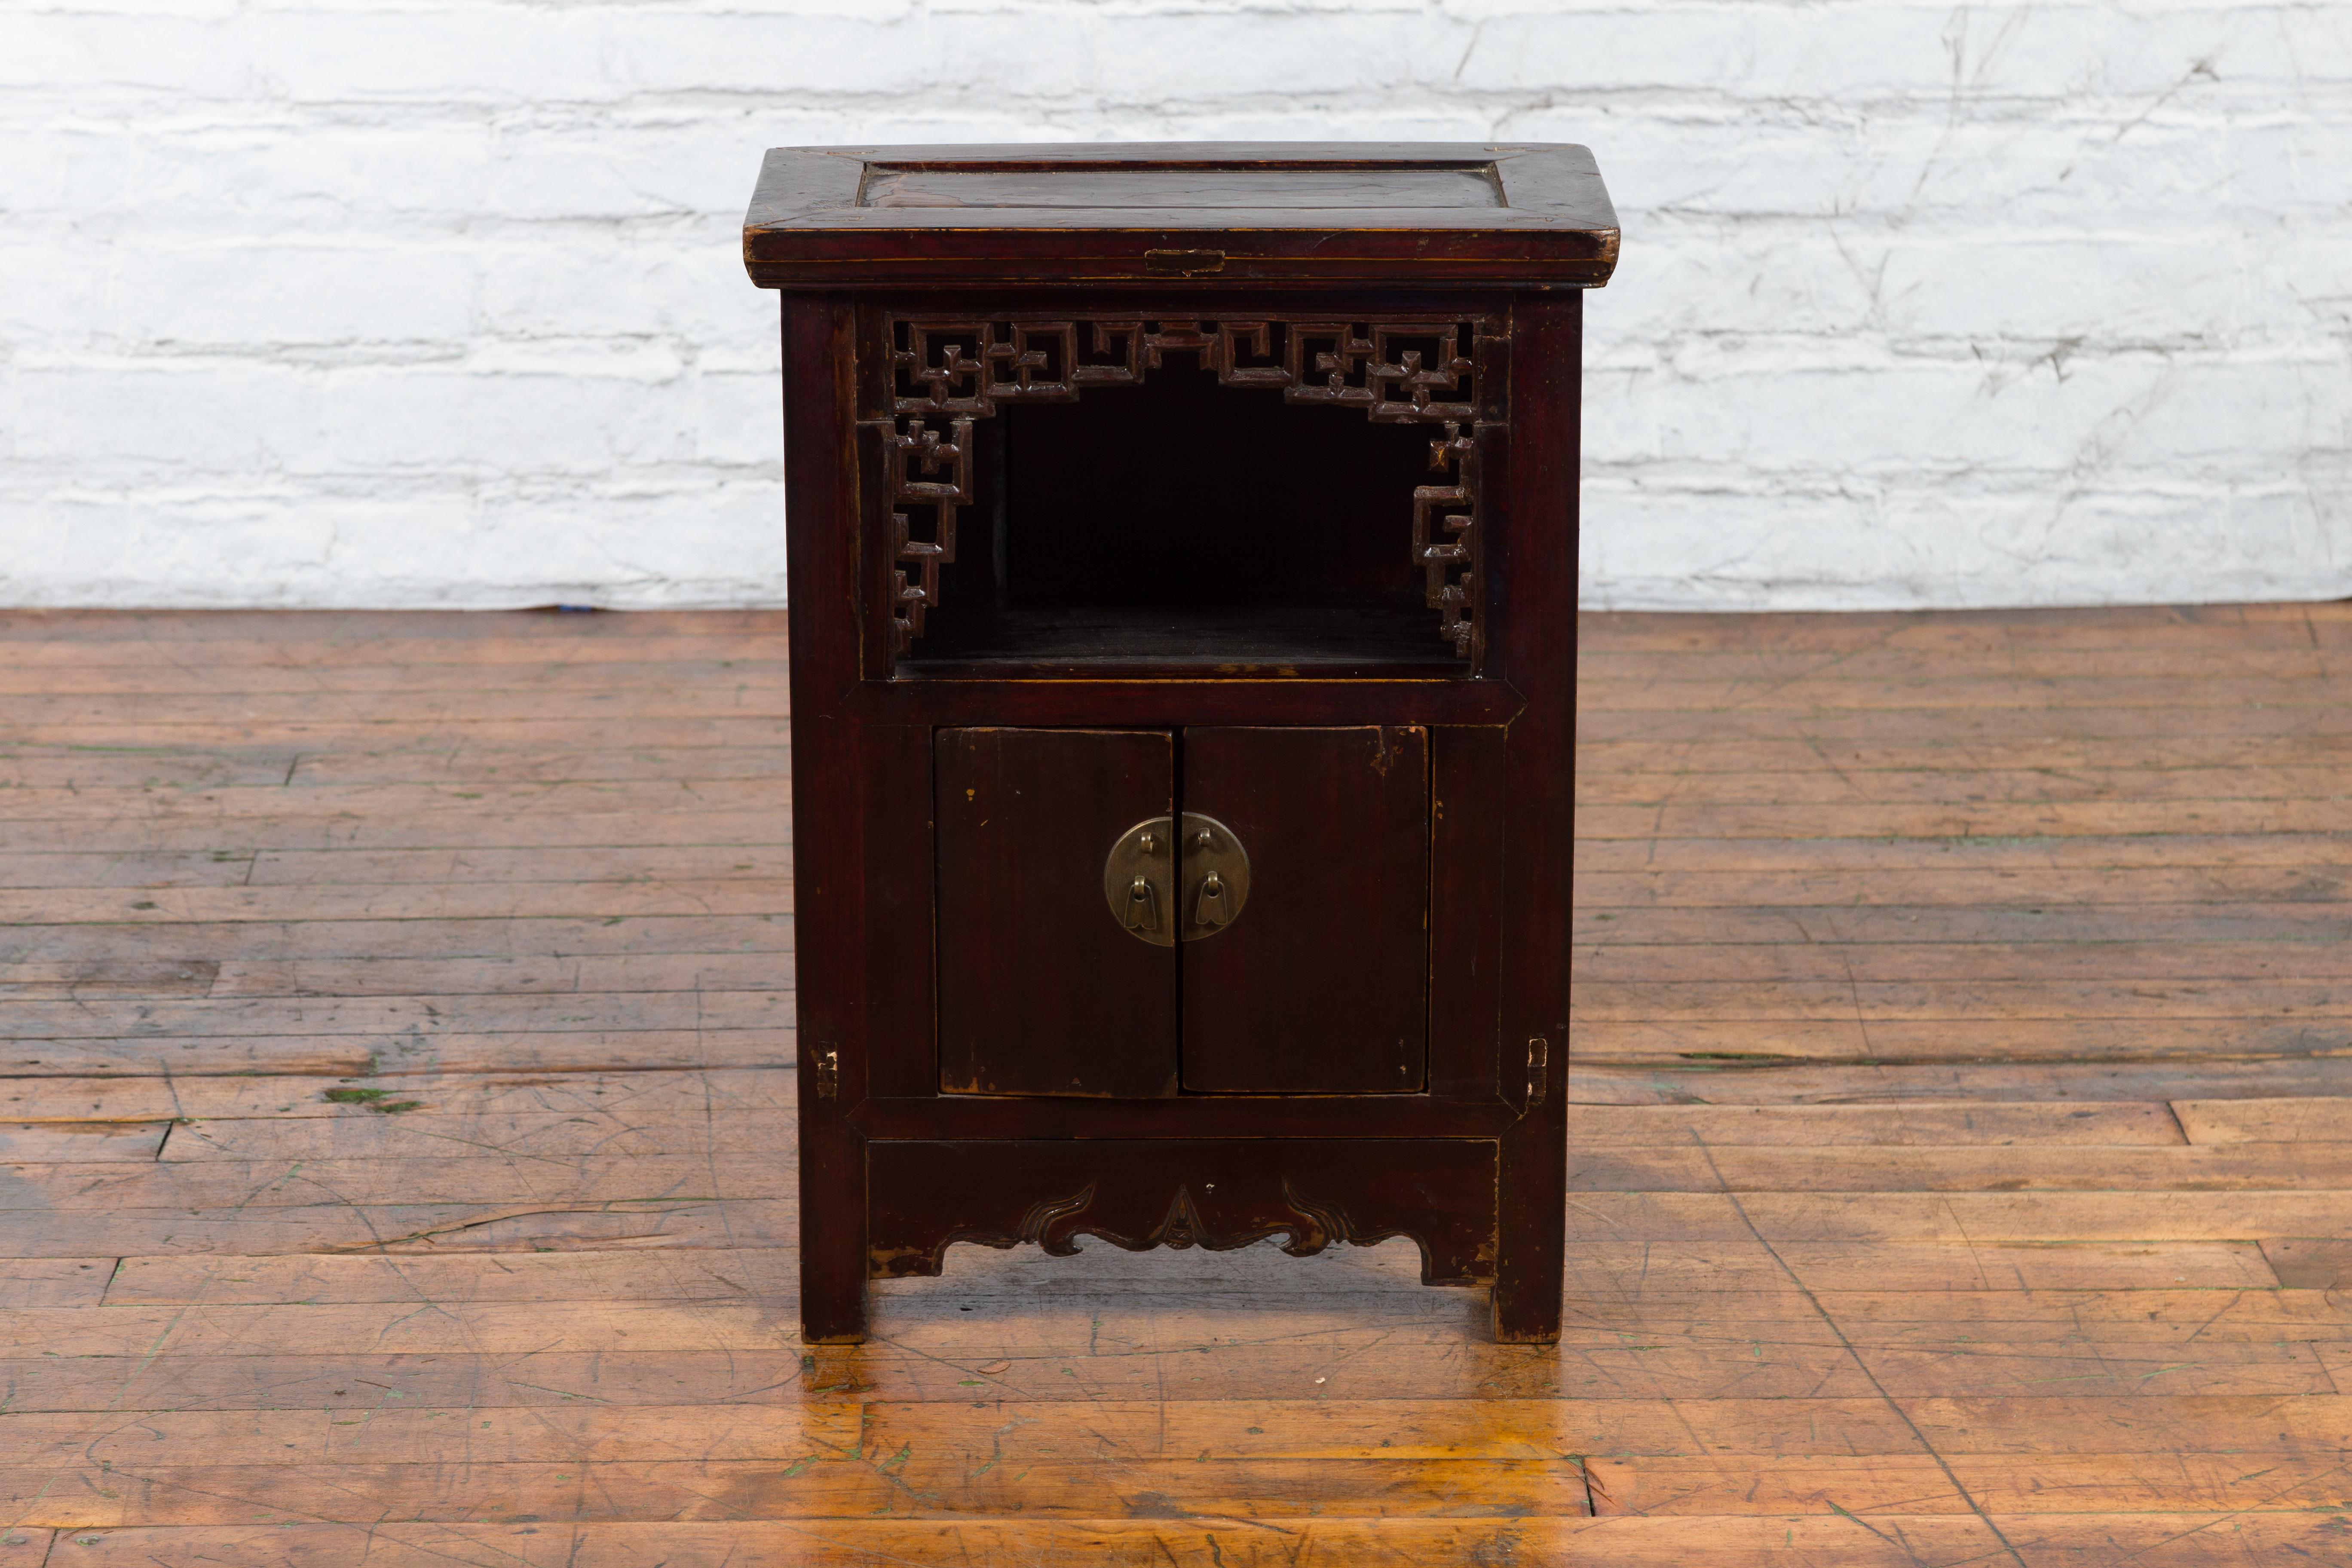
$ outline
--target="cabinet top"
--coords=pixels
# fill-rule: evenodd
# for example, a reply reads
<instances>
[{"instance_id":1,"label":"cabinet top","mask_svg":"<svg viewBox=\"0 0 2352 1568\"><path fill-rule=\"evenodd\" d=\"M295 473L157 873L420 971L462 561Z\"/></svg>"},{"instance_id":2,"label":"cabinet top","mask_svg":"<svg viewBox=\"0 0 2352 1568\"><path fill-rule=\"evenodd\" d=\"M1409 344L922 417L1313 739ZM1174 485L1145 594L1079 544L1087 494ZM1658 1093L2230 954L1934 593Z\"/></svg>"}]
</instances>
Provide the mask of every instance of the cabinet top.
<instances>
[{"instance_id":1,"label":"cabinet top","mask_svg":"<svg viewBox=\"0 0 2352 1568\"><path fill-rule=\"evenodd\" d=\"M1125 285L1181 279L1199 284L1504 284L1531 288L1596 288L1609 279L1619 249L1618 220L1588 148L1542 143L1098 143L792 148L769 150L742 232L746 269L760 287L803 289L916 284Z\"/></svg>"}]
</instances>

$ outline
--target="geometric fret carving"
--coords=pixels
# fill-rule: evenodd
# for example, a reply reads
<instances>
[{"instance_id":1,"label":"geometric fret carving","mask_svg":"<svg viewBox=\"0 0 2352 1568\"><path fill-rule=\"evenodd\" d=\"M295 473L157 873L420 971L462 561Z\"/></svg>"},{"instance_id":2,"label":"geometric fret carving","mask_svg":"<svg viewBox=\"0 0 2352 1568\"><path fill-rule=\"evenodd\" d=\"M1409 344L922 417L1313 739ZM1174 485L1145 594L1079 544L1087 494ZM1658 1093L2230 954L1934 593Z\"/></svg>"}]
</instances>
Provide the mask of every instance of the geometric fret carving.
<instances>
[{"instance_id":1,"label":"geometric fret carving","mask_svg":"<svg viewBox=\"0 0 2352 1568\"><path fill-rule=\"evenodd\" d=\"M1485 630L1477 614L1480 552L1479 433L1481 376L1479 320L1359 318L1336 321L1074 317L1055 320L893 318L887 324L891 393L886 486L891 512L895 652L905 654L923 633L926 613L940 602L940 570L955 560L957 511L973 503L973 425L1011 403L1074 401L1087 387L1137 384L1171 353L1194 353L1224 386L1277 388L1290 404L1358 408L1374 422L1435 424L1429 465L1440 482L1415 487L1410 552L1443 637L1477 669Z\"/></svg>"},{"instance_id":2,"label":"geometric fret carving","mask_svg":"<svg viewBox=\"0 0 2352 1568\"><path fill-rule=\"evenodd\" d=\"M1440 631L1453 642L1457 655L1478 664L1480 626L1476 625L1478 448L1475 437L1462 434L1460 423L1448 421L1442 438L1431 441L1430 468L1451 471L1453 483L1415 487L1412 543L1414 560L1424 571L1426 601L1440 612Z\"/></svg>"}]
</instances>

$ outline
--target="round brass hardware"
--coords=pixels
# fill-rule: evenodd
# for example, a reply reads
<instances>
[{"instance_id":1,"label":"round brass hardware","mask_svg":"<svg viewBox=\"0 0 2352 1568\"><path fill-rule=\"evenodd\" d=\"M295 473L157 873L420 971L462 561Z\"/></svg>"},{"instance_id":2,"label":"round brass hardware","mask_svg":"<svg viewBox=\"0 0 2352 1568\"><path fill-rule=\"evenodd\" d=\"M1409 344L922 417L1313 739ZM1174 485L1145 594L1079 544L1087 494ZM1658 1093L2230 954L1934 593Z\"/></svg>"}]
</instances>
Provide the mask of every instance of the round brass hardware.
<instances>
[{"instance_id":1,"label":"round brass hardware","mask_svg":"<svg viewBox=\"0 0 2352 1568\"><path fill-rule=\"evenodd\" d=\"M1113 844L1104 866L1104 895L1112 919L1130 935L1157 946L1205 939L1227 928L1239 916L1250 895L1251 869L1247 853L1228 826L1204 814L1186 812L1180 825L1163 816L1130 826ZM1181 846L1181 855L1171 854L1171 847Z\"/></svg>"}]
</instances>

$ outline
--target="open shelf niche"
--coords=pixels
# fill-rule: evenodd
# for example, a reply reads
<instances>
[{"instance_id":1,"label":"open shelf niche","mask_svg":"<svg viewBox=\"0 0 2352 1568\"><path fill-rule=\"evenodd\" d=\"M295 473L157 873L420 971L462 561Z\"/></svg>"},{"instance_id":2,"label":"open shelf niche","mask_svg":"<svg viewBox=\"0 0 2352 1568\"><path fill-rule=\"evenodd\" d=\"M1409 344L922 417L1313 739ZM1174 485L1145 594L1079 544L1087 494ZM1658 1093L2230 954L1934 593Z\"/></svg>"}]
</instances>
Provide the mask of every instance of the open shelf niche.
<instances>
[{"instance_id":1,"label":"open shelf niche","mask_svg":"<svg viewBox=\"0 0 2352 1568\"><path fill-rule=\"evenodd\" d=\"M1480 661L1478 432L1494 426L1481 389L1476 320L1304 321L1098 319L1060 321L889 320L891 426L887 435L895 657L908 674L974 665L1190 667L1206 673L1366 669L1471 676Z\"/></svg>"}]
</instances>

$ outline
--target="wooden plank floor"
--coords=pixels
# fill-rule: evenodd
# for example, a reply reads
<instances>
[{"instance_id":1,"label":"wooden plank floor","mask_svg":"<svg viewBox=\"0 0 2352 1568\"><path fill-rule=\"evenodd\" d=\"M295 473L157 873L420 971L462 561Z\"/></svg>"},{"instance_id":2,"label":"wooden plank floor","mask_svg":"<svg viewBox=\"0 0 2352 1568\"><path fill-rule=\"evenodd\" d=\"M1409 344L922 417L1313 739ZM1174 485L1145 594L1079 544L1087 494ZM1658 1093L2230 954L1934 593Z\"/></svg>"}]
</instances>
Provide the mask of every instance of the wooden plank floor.
<instances>
[{"instance_id":1,"label":"wooden plank floor","mask_svg":"<svg viewBox=\"0 0 2352 1568\"><path fill-rule=\"evenodd\" d=\"M772 616L5 615L0 632L0 1568L869 1565L1956 1565L2086 1568L2352 1562L2352 605L1928 616L1587 618L1569 1331L1558 1349L1493 1345L1471 1294L1418 1288L1407 1243L1327 1257L954 1253L946 1278L883 1286L869 1346L803 1351L793 1333L790 854L782 627Z\"/></svg>"}]
</instances>

